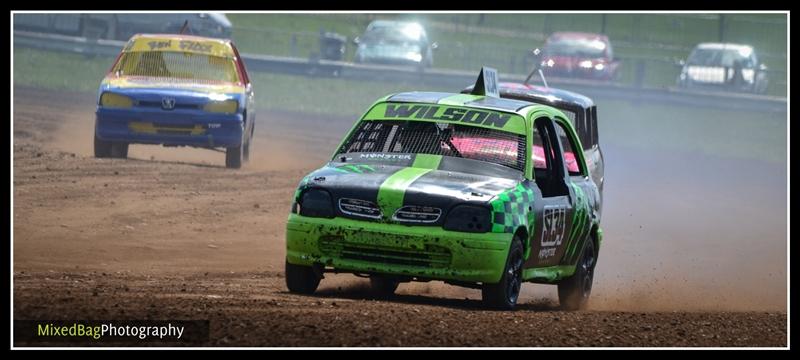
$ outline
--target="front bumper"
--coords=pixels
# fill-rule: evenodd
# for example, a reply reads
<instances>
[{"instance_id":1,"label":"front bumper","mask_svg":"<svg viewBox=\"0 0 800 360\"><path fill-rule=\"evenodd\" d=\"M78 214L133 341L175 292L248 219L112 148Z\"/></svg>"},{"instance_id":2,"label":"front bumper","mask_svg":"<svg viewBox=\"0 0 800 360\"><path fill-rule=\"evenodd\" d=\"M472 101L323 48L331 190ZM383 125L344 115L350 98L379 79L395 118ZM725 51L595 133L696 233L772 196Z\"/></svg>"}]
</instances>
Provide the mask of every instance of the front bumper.
<instances>
[{"instance_id":1,"label":"front bumper","mask_svg":"<svg viewBox=\"0 0 800 360\"><path fill-rule=\"evenodd\" d=\"M217 114L194 112L184 112L176 111L172 112L98 108L96 115L95 134L100 140L148 144L159 144L176 146L217 147L235 147L241 144L243 136L243 116L239 114Z\"/></svg>"},{"instance_id":2,"label":"front bumper","mask_svg":"<svg viewBox=\"0 0 800 360\"><path fill-rule=\"evenodd\" d=\"M436 280L450 280L468 282L497 283L501 278L513 234L501 233L464 233L429 227L379 223L339 218L312 218L290 213L286 229L287 261L292 264L303 265L321 264L337 271L359 273L376 273Z\"/></svg>"}]
</instances>

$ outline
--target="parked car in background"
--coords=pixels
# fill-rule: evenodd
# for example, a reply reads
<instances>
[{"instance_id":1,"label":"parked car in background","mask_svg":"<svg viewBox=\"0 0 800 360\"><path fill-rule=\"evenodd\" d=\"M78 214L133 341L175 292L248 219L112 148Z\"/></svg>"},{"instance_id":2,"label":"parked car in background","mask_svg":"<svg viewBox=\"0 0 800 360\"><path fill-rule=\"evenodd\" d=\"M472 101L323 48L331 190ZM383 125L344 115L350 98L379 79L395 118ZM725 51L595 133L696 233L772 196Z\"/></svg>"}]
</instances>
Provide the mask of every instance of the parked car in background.
<instances>
[{"instance_id":1,"label":"parked car in background","mask_svg":"<svg viewBox=\"0 0 800 360\"><path fill-rule=\"evenodd\" d=\"M354 39L356 45L355 62L360 63L371 63L394 64L413 65L421 67L431 67L433 63L433 50L438 46L435 42L431 43L423 26L418 23L410 22L383 20L375 20L369 24L364 34Z\"/></svg>"},{"instance_id":2,"label":"parked car in background","mask_svg":"<svg viewBox=\"0 0 800 360\"><path fill-rule=\"evenodd\" d=\"M14 14L14 29L40 32L53 33L65 35L126 41L136 33L179 33L184 23L188 20L187 34L224 39L229 39L231 35L232 24L223 13L124 13L114 14L94 13L90 14L72 13L63 13L59 14Z\"/></svg>"},{"instance_id":3,"label":"parked car in background","mask_svg":"<svg viewBox=\"0 0 800 360\"><path fill-rule=\"evenodd\" d=\"M548 38L542 50L543 54L541 62L542 69L546 75L558 77L573 77L604 80L610 80L616 76L620 61L614 59L612 47L607 36L600 34L573 32L555 32Z\"/></svg>"},{"instance_id":4,"label":"parked car in background","mask_svg":"<svg viewBox=\"0 0 800 360\"><path fill-rule=\"evenodd\" d=\"M711 88L758 93L765 93L768 86L767 66L760 62L753 46L727 43L701 43L694 48L686 61L681 61L677 64L682 68L677 82L679 86L686 88Z\"/></svg>"}]
</instances>

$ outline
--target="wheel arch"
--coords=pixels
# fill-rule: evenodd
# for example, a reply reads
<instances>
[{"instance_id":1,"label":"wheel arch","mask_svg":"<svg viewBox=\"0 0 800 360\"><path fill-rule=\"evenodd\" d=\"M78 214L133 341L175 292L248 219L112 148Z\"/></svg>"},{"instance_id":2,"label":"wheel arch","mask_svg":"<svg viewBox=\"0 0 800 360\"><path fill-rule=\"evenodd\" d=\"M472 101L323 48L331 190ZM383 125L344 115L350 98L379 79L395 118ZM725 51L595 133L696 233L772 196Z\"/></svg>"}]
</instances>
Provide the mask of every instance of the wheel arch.
<instances>
[{"instance_id":1,"label":"wheel arch","mask_svg":"<svg viewBox=\"0 0 800 360\"><path fill-rule=\"evenodd\" d=\"M531 248L530 243L530 239L528 229L524 226L519 226L514 233L512 240L518 237L522 240L523 252L523 259L527 260L529 257L529 252Z\"/></svg>"}]
</instances>

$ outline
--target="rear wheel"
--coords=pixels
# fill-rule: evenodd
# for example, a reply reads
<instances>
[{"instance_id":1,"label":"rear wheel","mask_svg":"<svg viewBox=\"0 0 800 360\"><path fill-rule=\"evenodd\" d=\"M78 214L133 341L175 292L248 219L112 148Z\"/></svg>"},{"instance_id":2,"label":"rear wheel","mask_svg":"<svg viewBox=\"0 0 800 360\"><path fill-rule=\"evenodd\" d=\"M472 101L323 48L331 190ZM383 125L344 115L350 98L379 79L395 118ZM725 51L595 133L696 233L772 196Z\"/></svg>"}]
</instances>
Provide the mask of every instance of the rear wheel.
<instances>
[{"instance_id":1,"label":"rear wheel","mask_svg":"<svg viewBox=\"0 0 800 360\"><path fill-rule=\"evenodd\" d=\"M321 279L311 266L296 265L288 263L288 260L285 265L285 278L287 287L290 292L304 294L311 294L315 292L319 284Z\"/></svg>"},{"instance_id":2,"label":"rear wheel","mask_svg":"<svg viewBox=\"0 0 800 360\"><path fill-rule=\"evenodd\" d=\"M244 156L244 144L240 144L239 146L235 147L230 147L226 149L226 168L233 168L237 169L242 167L242 160Z\"/></svg>"},{"instance_id":3,"label":"rear wheel","mask_svg":"<svg viewBox=\"0 0 800 360\"><path fill-rule=\"evenodd\" d=\"M371 289L374 294L379 297L391 297L395 292L399 285L399 281L394 279L382 276L375 275L370 277L370 281Z\"/></svg>"},{"instance_id":4,"label":"rear wheel","mask_svg":"<svg viewBox=\"0 0 800 360\"><path fill-rule=\"evenodd\" d=\"M498 283L494 284L484 284L482 291L482 299L485 305L489 307L504 310L513 310L517 302L522 282L522 267L524 263L522 241L519 237L515 237L511 245L502 277Z\"/></svg>"},{"instance_id":5,"label":"rear wheel","mask_svg":"<svg viewBox=\"0 0 800 360\"><path fill-rule=\"evenodd\" d=\"M594 244L591 238L587 238L580 260L576 266L576 272L570 277L558 284L558 289L559 299L561 306L564 310L572 311L582 309L586 307L591 293L596 255Z\"/></svg>"}]
</instances>

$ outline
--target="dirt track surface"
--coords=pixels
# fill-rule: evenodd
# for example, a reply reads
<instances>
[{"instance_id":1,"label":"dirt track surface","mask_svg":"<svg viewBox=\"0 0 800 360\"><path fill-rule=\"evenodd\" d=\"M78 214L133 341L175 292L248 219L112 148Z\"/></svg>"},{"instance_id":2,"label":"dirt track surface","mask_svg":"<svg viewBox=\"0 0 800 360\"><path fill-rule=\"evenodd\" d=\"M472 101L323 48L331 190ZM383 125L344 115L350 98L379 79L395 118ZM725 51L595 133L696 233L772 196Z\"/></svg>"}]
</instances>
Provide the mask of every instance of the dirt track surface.
<instances>
[{"instance_id":1,"label":"dirt track surface","mask_svg":"<svg viewBox=\"0 0 800 360\"><path fill-rule=\"evenodd\" d=\"M236 172L224 168L224 155L206 150L132 146L129 160L92 158L93 94L66 94L27 88L14 88L14 319L209 319L211 324L210 346L786 346L786 316L780 297L785 295L785 261L778 256L781 243L761 243L760 252L744 254L759 261L769 258L774 261L759 268L764 272L707 282L703 271L690 268L665 273L671 249L654 247L663 261L643 261L642 271L627 272L619 268L639 266L634 258L626 265L613 255L644 251L609 244L600 257L591 310L571 313L559 311L551 287L525 285L519 311L508 313L480 309L480 291L453 287L439 282L402 284L394 300L373 300L366 290L367 280L345 275L328 275L314 296L289 295L283 282L284 226L294 188L305 173L321 164L354 120L286 112L260 112L251 164ZM621 214L605 210L606 235L638 237L643 226L613 221ZM771 232L741 235L781 240L786 230ZM726 272L707 265L709 277ZM740 290L753 284L764 287L748 293ZM639 288L642 282L656 283L661 278L662 285ZM620 281L620 272L638 278ZM606 196L626 201L612 190ZM741 187L752 187L744 178Z\"/></svg>"}]
</instances>

